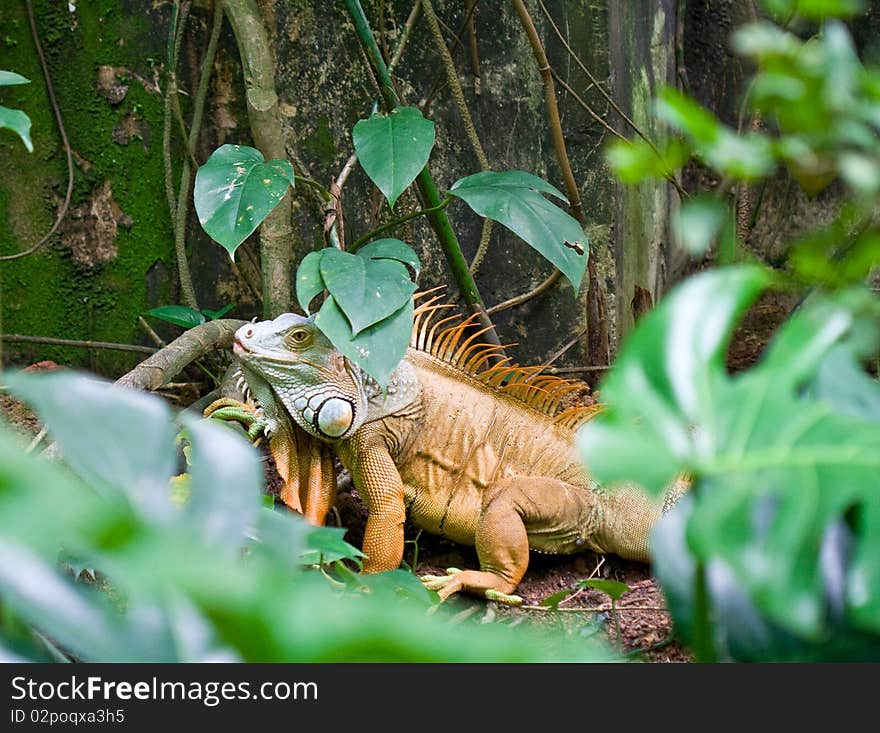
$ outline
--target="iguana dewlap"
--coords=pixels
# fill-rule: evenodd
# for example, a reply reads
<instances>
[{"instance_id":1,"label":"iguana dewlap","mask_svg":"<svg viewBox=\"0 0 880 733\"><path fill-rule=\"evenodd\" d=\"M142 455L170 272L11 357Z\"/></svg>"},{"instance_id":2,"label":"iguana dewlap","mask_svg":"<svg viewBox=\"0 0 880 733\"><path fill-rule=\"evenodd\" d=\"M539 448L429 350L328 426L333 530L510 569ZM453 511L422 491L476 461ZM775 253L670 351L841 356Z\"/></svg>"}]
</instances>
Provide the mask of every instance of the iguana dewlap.
<instances>
[{"instance_id":1,"label":"iguana dewlap","mask_svg":"<svg viewBox=\"0 0 880 733\"><path fill-rule=\"evenodd\" d=\"M262 421L269 424L276 461L292 479L284 501L319 524L333 502L335 483L327 473L327 455L316 446L330 447L348 470L369 511L363 543L366 573L398 568L403 554L405 517L430 532L476 547L481 569L428 578L428 586L438 589L442 598L462 590L513 602L512 593L526 572L530 550L564 554L587 550L646 561L649 531L662 510L634 489L602 490L585 472L574 445L576 427L595 413L595 408L561 409L561 399L577 384L540 373L541 369L493 364L498 348L480 343L469 322L449 318L434 320L444 307L433 300L417 308L412 344L384 390L336 350L310 319L287 313L274 320L245 325L237 332L234 350L241 361L241 371L263 412ZM310 448L305 433L317 440Z\"/></svg>"}]
</instances>

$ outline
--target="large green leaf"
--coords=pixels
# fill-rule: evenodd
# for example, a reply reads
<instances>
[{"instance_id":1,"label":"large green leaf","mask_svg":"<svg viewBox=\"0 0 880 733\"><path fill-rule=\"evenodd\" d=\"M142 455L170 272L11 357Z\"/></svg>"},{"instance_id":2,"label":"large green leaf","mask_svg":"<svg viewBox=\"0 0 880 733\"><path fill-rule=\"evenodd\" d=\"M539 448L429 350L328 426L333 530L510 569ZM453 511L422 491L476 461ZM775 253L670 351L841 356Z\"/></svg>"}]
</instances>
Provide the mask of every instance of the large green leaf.
<instances>
[{"instance_id":1,"label":"large green leaf","mask_svg":"<svg viewBox=\"0 0 880 733\"><path fill-rule=\"evenodd\" d=\"M393 259L373 259L360 250L356 255L329 248L324 250L320 265L320 272L324 283L350 323L352 336L356 336L366 328L386 318L401 308L410 300L416 285L410 280L408 271L404 265Z\"/></svg>"},{"instance_id":2,"label":"large green leaf","mask_svg":"<svg viewBox=\"0 0 880 733\"><path fill-rule=\"evenodd\" d=\"M741 267L700 274L673 292L649 315L629 339L601 392L610 409L584 427L579 440L585 460L601 481L636 480L656 492L679 471L689 470L700 488L687 527L688 544L702 562L722 561L762 611L780 626L807 637L822 633L827 601L820 554L828 531L841 522L852 528L854 545L844 585L848 619L857 627L880 633L880 421L866 409L844 409L807 386L813 382L824 360L855 334L864 339L862 321L877 324L877 301L862 292L808 303L779 330L760 364L744 374L729 376L724 365L725 347L738 315L769 280L760 268ZM880 385L864 378L859 387L867 393L857 404L874 405ZM665 470L645 469L644 462L657 460ZM654 446L650 455L639 452L644 445Z\"/></svg>"},{"instance_id":3,"label":"large green leaf","mask_svg":"<svg viewBox=\"0 0 880 733\"><path fill-rule=\"evenodd\" d=\"M420 265L418 257L407 245L397 239L384 239L370 243L353 254L330 248L308 254L302 261L297 271L296 284L297 299L307 314L312 300L326 288L330 295L321 306L316 317L316 325L342 353L383 384L404 354L409 343L412 324L412 295L416 287L410 278L409 267L418 276Z\"/></svg>"},{"instance_id":4,"label":"large green leaf","mask_svg":"<svg viewBox=\"0 0 880 733\"><path fill-rule=\"evenodd\" d=\"M191 444L191 461L192 493L186 507L187 513L194 526L193 532L214 545L223 546L236 553L256 517L264 481L262 465L257 454L245 438L210 421L182 414L180 418Z\"/></svg>"},{"instance_id":5,"label":"large green leaf","mask_svg":"<svg viewBox=\"0 0 880 733\"><path fill-rule=\"evenodd\" d=\"M566 200L562 193L541 178L525 172L513 170L502 172L481 172L461 179L453 184L449 193L463 200L479 215L499 222L527 242L560 270L569 280L577 294L587 265L588 247L587 237L577 221L540 194L545 193Z\"/></svg>"},{"instance_id":6,"label":"large green leaf","mask_svg":"<svg viewBox=\"0 0 880 733\"><path fill-rule=\"evenodd\" d=\"M203 313L195 309L186 306L176 305L166 305L151 309L146 312L149 315L164 321L186 328L191 328L205 322L205 317Z\"/></svg>"},{"instance_id":7,"label":"large green leaf","mask_svg":"<svg viewBox=\"0 0 880 733\"><path fill-rule=\"evenodd\" d=\"M369 118L358 122L353 129L353 143L362 168L385 196L391 208L402 193L415 179L427 163L435 140L435 128L433 122L424 118L416 107L397 107L388 115L374 114Z\"/></svg>"},{"instance_id":8,"label":"large green leaf","mask_svg":"<svg viewBox=\"0 0 880 733\"><path fill-rule=\"evenodd\" d=\"M0 129L4 128L12 130L19 136L29 152L33 152L33 144L30 135L31 121L28 115L21 110L11 109L4 106L0 106Z\"/></svg>"},{"instance_id":9,"label":"large green leaf","mask_svg":"<svg viewBox=\"0 0 880 733\"><path fill-rule=\"evenodd\" d=\"M413 318L413 304L412 299L407 300L406 304L390 316L353 336L347 319L332 295L327 298L316 316L316 324L342 354L356 363L383 386L405 354L410 341Z\"/></svg>"},{"instance_id":10,"label":"large green leaf","mask_svg":"<svg viewBox=\"0 0 880 733\"><path fill-rule=\"evenodd\" d=\"M71 372L59 371L43 374L18 374L4 375L10 390L33 407L57 443L64 461L83 479L105 489L105 496L111 487L120 487L135 507L152 517L167 519L172 511L168 493L168 481L174 470L176 458L173 446L175 431L170 421L170 411L166 403L151 396Z\"/></svg>"},{"instance_id":11,"label":"large green leaf","mask_svg":"<svg viewBox=\"0 0 880 733\"><path fill-rule=\"evenodd\" d=\"M17 73L6 70L0 70L0 86L18 85L30 83L30 80Z\"/></svg>"},{"instance_id":12,"label":"large green leaf","mask_svg":"<svg viewBox=\"0 0 880 733\"><path fill-rule=\"evenodd\" d=\"M233 256L238 247L283 199L289 186L294 185L294 170L287 160L273 160L266 162L258 150L246 146L226 144L217 149L195 175L194 203L201 225L207 233Z\"/></svg>"},{"instance_id":13,"label":"large green leaf","mask_svg":"<svg viewBox=\"0 0 880 733\"><path fill-rule=\"evenodd\" d=\"M402 263L411 268L413 272L413 279L417 280L421 269L421 264L419 258L412 248L400 240L393 238L386 238L373 241L360 248L357 253L362 257L374 260L390 260Z\"/></svg>"}]
</instances>

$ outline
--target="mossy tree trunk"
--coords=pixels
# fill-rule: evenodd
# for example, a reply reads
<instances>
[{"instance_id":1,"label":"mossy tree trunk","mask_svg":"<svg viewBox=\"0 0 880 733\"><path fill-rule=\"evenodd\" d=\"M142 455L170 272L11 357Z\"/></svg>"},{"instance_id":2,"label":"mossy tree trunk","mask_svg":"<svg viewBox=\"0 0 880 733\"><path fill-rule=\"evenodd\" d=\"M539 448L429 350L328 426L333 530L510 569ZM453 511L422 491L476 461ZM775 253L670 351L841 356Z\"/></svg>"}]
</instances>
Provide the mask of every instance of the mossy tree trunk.
<instances>
[{"instance_id":1,"label":"mossy tree trunk","mask_svg":"<svg viewBox=\"0 0 880 733\"><path fill-rule=\"evenodd\" d=\"M632 2L608 2L609 54L613 95L618 105L650 139L660 142L664 130L653 115L653 98L663 86L675 84L675 48L677 0L639 0ZM678 196L667 181L650 180L635 186L616 185L614 211L614 239L616 298L615 306L618 341L631 329L636 315L646 299L645 291L654 302L665 290L668 280L668 264L676 252L670 230L670 214ZM623 121L615 114L617 129L624 130Z\"/></svg>"}]
</instances>

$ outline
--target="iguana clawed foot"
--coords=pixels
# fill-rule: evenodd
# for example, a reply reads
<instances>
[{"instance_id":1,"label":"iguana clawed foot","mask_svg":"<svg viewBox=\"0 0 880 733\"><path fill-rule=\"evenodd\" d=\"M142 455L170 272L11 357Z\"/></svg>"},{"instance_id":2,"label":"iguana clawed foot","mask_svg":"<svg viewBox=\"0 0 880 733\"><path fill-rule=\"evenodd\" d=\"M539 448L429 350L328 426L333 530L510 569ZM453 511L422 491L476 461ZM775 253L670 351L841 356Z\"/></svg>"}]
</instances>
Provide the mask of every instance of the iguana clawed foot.
<instances>
[{"instance_id":1,"label":"iguana clawed foot","mask_svg":"<svg viewBox=\"0 0 880 733\"><path fill-rule=\"evenodd\" d=\"M203 412L205 417L209 418L241 423L244 427L251 441L255 441L265 430L269 423L268 419L262 412L257 410L254 406L232 398L220 398L209 405Z\"/></svg>"},{"instance_id":2,"label":"iguana clawed foot","mask_svg":"<svg viewBox=\"0 0 880 733\"><path fill-rule=\"evenodd\" d=\"M447 568L446 575L424 575L419 577L428 590L437 591L442 602L452 595L457 592L464 591L480 595L488 600L515 606L523 605L523 599L519 596L506 593L495 587L501 585L507 585L504 579L492 573L481 571L463 571L457 568Z\"/></svg>"}]
</instances>

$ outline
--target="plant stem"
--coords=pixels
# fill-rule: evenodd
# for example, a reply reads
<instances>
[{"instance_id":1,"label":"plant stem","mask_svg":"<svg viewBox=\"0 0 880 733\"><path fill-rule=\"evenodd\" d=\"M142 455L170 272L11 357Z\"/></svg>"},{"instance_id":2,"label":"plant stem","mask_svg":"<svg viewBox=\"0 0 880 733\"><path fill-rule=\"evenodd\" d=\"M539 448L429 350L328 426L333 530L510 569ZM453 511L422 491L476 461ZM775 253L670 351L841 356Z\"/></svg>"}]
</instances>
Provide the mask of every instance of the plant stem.
<instances>
[{"instance_id":1,"label":"plant stem","mask_svg":"<svg viewBox=\"0 0 880 733\"><path fill-rule=\"evenodd\" d=\"M349 252L355 252L378 234L389 229L391 229L420 216L430 214L446 208L453 200L452 195L447 195L445 199L436 207L419 210L393 220L386 222L363 235L350 246Z\"/></svg>"},{"instance_id":2,"label":"plant stem","mask_svg":"<svg viewBox=\"0 0 880 733\"><path fill-rule=\"evenodd\" d=\"M302 183L313 188L318 191L325 202L332 201L333 197L330 191L326 189L323 185L313 179L301 176L296 176L295 180L299 183Z\"/></svg>"},{"instance_id":3,"label":"plant stem","mask_svg":"<svg viewBox=\"0 0 880 733\"><path fill-rule=\"evenodd\" d=\"M616 632L618 652L622 654L622 636L615 599L611 598L611 612L614 620Z\"/></svg>"},{"instance_id":4,"label":"plant stem","mask_svg":"<svg viewBox=\"0 0 880 733\"><path fill-rule=\"evenodd\" d=\"M693 650L696 657L699 662L709 663L718 661L712 636L713 632L711 621L710 606L706 576L706 569L703 561L697 561L694 594L694 613Z\"/></svg>"},{"instance_id":5,"label":"plant stem","mask_svg":"<svg viewBox=\"0 0 880 733\"><path fill-rule=\"evenodd\" d=\"M462 297L471 312L477 314L481 326L490 328L484 335L484 339L491 344L500 346L500 341L489 316L447 215L441 207L442 200L427 165L415 179L425 209L438 209L428 215ZM371 68L375 75L384 106L390 111L401 103L396 92L387 67L384 62L359 0L345 0L346 7Z\"/></svg>"},{"instance_id":6,"label":"plant stem","mask_svg":"<svg viewBox=\"0 0 880 733\"><path fill-rule=\"evenodd\" d=\"M0 334L0 342L19 343L28 343L80 347L95 349L105 349L136 352L140 353L153 354L158 350L156 348L145 346L86 340L75 340L58 338L12 334Z\"/></svg>"},{"instance_id":7,"label":"plant stem","mask_svg":"<svg viewBox=\"0 0 880 733\"><path fill-rule=\"evenodd\" d=\"M280 120L279 105L274 83L275 66L271 55L268 37L256 0L221 0L236 37L245 78L247 110L255 145L267 160L288 158ZM291 198L287 193L260 226L261 262L264 318L269 319L289 310L292 299L292 258L295 233L291 221Z\"/></svg>"}]
</instances>

